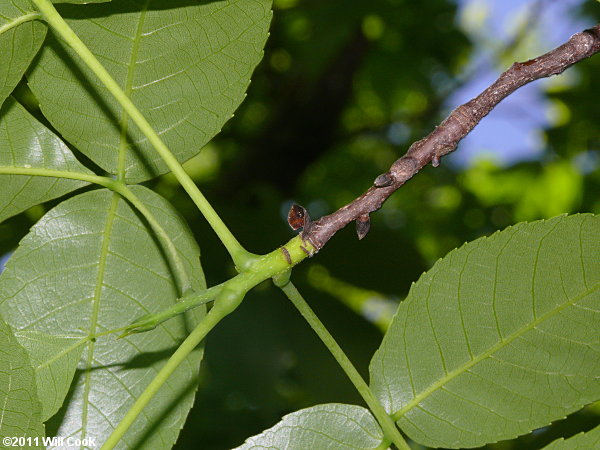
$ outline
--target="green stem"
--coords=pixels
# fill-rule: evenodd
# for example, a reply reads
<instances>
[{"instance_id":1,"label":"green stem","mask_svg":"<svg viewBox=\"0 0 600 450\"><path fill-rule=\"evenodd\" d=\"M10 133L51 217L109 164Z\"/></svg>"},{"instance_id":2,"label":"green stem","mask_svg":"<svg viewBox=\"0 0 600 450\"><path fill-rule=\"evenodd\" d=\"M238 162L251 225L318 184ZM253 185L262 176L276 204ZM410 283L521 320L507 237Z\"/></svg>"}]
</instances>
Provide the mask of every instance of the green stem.
<instances>
[{"instance_id":1,"label":"green stem","mask_svg":"<svg viewBox=\"0 0 600 450\"><path fill-rule=\"evenodd\" d=\"M192 294L181 299L171 307L157 313L140 317L127 327L122 337L130 334L152 330L159 324L195 307L204 304L225 292L246 292L263 281L273 277L280 278L284 275L296 264L308 257L307 252L315 251L308 243L303 241L301 236L296 236L283 246L266 255L260 256L252 267L232 278L218 285L212 287L204 291Z\"/></svg>"},{"instance_id":2,"label":"green stem","mask_svg":"<svg viewBox=\"0 0 600 450\"><path fill-rule=\"evenodd\" d=\"M214 286L201 292L192 294L181 299L171 307L159 312L155 314L149 314L138 318L130 325L124 328L124 332L120 338L136 333L149 331L155 328L161 323L200 305L205 304L214 299L219 295L223 288L223 284Z\"/></svg>"},{"instance_id":3,"label":"green stem","mask_svg":"<svg viewBox=\"0 0 600 450\"><path fill-rule=\"evenodd\" d=\"M169 149L160 138L145 118L113 78L92 53L73 31L56 10L49 0L32 0L35 4L47 21L53 28L73 49L107 89L111 93L153 146L209 223L230 254L238 269L243 269L254 260L255 256L245 250L233 235Z\"/></svg>"},{"instance_id":4,"label":"green stem","mask_svg":"<svg viewBox=\"0 0 600 450\"><path fill-rule=\"evenodd\" d=\"M17 26L29 21L37 20L42 18L39 13L28 13L13 20L5 24L0 27L0 35Z\"/></svg>"},{"instance_id":5,"label":"green stem","mask_svg":"<svg viewBox=\"0 0 600 450\"><path fill-rule=\"evenodd\" d=\"M140 396L137 399L133 405L108 438L101 448L101 450L106 450L113 449L160 388L164 384L177 368L205 337L220 321L237 307L241 301L243 296L239 297L236 292L236 295L228 295L217 299L214 306L195 329L190 334L173 354Z\"/></svg>"},{"instance_id":6,"label":"green stem","mask_svg":"<svg viewBox=\"0 0 600 450\"><path fill-rule=\"evenodd\" d=\"M281 248L261 257L246 271L223 283L179 303L173 307L156 315L150 316L150 326L157 326L151 321L158 319L162 321L181 313L180 308L189 309L204 301L206 297L217 295L214 306L203 320L186 339L157 374L114 430L101 449L112 449L119 441L148 403L178 366L194 348L198 345L210 330L224 317L234 311L241 302L246 292L250 289L266 279L286 272L294 265L306 258L310 252L315 250L308 243L304 242L300 236L296 236L285 245L285 251ZM143 331L148 322L143 322L139 331Z\"/></svg>"},{"instance_id":7,"label":"green stem","mask_svg":"<svg viewBox=\"0 0 600 450\"><path fill-rule=\"evenodd\" d=\"M144 204L131 190L127 185L120 181L107 177L79 172L62 171L58 170L41 168L11 167L0 167L0 174L39 176L77 180L100 185L105 187L119 194L126 199L143 215L165 247L167 253L174 266L174 272L177 277L178 286L182 295L191 289L191 284L180 257L172 241L164 229Z\"/></svg>"},{"instance_id":8,"label":"green stem","mask_svg":"<svg viewBox=\"0 0 600 450\"><path fill-rule=\"evenodd\" d=\"M15 167L3 166L0 169L0 174L38 176L69 179L78 180L100 185L108 188L114 191L114 186L120 183L111 178L80 172L75 172L58 170L41 168Z\"/></svg>"},{"instance_id":9,"label":"green stem","mask_svg":"<svg viewBox=\"0 0 600 450\"><path fill-rule=\"evenodd\" d=\"M279 286L316 333L341 367L366 403L381 426L385 436L393 442L399 449L406 450L410 450L410 448L391 418L386 412L344 352L313 311L293 284L290 282Z\"/></svg>"}]
</instances>

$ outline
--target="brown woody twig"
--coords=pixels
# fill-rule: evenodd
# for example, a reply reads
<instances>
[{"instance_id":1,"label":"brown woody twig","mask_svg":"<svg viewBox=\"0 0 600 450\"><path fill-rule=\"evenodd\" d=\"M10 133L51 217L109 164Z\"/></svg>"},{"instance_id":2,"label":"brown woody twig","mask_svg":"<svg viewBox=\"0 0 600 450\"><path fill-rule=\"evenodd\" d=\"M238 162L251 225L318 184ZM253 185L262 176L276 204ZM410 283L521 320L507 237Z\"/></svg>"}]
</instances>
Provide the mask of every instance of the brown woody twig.
<instances>
[{"instance_id":1,"label":"brown woody twig","mask_svg":"<svg viewBox=\"0 0 600 450\"><path fill-rule=\"evenodd\" d=\"M453 110L448 117L427 136L411 145L406 154L394 162L389 170L376 178L372 187L355 200L333 213L313 222L307 219L302 234L303 239L310 242L318 252L336 232L353 221L357 221L357 231L360 239L368 232L369 213L378 210L389 196L398 189L430 162L437 168L442 157L455 150L458 144L500 101L520 87L534 80L562 73L566 68L600 51L600 24L571 36L567 42L553 50L538 57L522 63L516 62L491 85L475 98Z\"/></svg>"}]
</instances>

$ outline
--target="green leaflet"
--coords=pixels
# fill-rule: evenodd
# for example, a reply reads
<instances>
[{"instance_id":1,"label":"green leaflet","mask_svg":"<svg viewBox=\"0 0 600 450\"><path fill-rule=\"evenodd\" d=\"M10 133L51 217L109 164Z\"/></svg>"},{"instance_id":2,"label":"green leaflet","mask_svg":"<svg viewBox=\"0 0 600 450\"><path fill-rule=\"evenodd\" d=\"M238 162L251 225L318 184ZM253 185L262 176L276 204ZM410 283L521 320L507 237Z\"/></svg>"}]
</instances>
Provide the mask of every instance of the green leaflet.
<instances>
[{"instance_id":1,"label":"green leaflet","mask_svg":"<svg viewBox=\"0 0 600 450\"><path fill-rule=\"evenodd\" d=\"M587 450L600 448L600 426L599 426L585 433L580 433L568 439L559 439L544 447L544 450Z\"/></svg>"},{"instance_id":2,"label":"green leaflet","mask_svg":"<svg viewBox=\"0 0 600 450\"><path fill-rule=\"evenodd\" d=\"M283 448L291 450L317 449L321 450L350 448L357 449L377 449L383 440L383 434L377 423L369 411L365 408L353 405L337 404L324 404L308 408L286 415L278 424L258 435L247 439L238 449L243 450L266 448Z\"/></svg>"},{"instance_id":3,"label":"green leaflet","mask_svg":"<svg viewBox=\"0 0 600 450\"><path fill-rule=\"evenodd\" d=\"M195 155L217 133L243 100L253 70L261 58L271 16L269 0L237 0L202 2L174 2L170 0L133 0L126 2L83 6L62 6L59 11L76 33L111 74L181 162ZM128 182L145 180L166 172L167 168L136 126L130 123L120 106L74 53L52 37L43 48L40 59L29 76L30 85L39 101L43 113L64 138L109 172L116 173L122 168Z\"/></svg>"},{"instance_id":4,"label":"green leaflet","mask_svg":"<svg viewBox=\"0 0 600 450\"><path fill-rule=\"evenodd\" d=\"M36 169L51 170L77 174L92 174L89 170L80 164L64 143L55 135L32 116L18 103L10 97L0 109L0 222L30 207L63 195L87 184L82 181L46 176L13 175L17 169Z\"/></svg>"},{"instance_id":5,"label":"green leaflet","mask_svg":"<svg viewBox=\"0 0 600 450\"><path fill-rule=\"evenodd\" d=\"M135 317L164 309L172 304L180 294L175 282L173 258L131 206L116 194L104 189L81 194L62 203L47 213L21 242L0 276L0 312L22 340L28 333L43 333L55 336L88 336L126 325ZM115 335L102 336L85 345L68 399L59 414L64 416L58 431L58 436L90 437L102 443L201 315L201 310L196 311L159 326L150 334L117 340ZM127 449L142 444L148 448L160 448L172 446L192 404L201 354L200 350L193 353L163 387L166 394L156 398L123 440ZM199 250L188 228L166 200L144 187L134 186L132 190L167 233L176 251L180 267L184 267L194 289L204 288L204 281L199 262ZM54 402L54 393L41 392L44 402ZM57 351L58 339L53 342L53 351ZM64 350L73 343L66 341Z\"/></svg>"},{"instance_id":6,"label":"green leaflet","mask_svg":"<svg viewBox=\"0 0 600 450\"><path fill-rule=\"evenodd\" d=\"M44 428L41 418L41 405L36 393L36 388L34 371L26 352L16 340L12 330L0 316L0 403L1 407L0 414L0 438L22 437L37 438L41 439L44 434ZM29 448L42 448L42 445L28 447ZM7 444L2 448L10 448ZM20 444L13 447L20 448Z\"/></svg>"},{"instance_id":7,"label":"green leaflet","mask_svg":"<svg viewBox=\"0 0 600 450\"><path fill-rule=\"evenodd\" d=\"M21 79L33 59L37 53L46 35L46 25L38 19L39 15L28 0L3 0L0 4L0 54L2 58L0 66L0 107Z\"/></svg>"},{"instance_id":8,"label":"green leaflet","mask_svg":"<svg viewBox=\"0 0 600 450\"><path fill-rule=\"evenodd\" d=\"M104 3L112 1L113 0L52 0L52 3L57 4L63 3L76 4L85 4L100 3Z\"/></svg>"},{"instance_id":9,"label":"green leaflet","mask_svg":"<svg viewBox=\"0 0 600 450\"><path fill-rule=\"evenodd\" d=\"M56 413L63 403L71 383L84 348L83 344L75 347L81 341L81 337L72 337L58 336L32 331L23 331L16 334L18 341L26 350L33 366L40 400L42 404L42 421L46 421Z\"/></svg>"},{"instance_id":10,"label":"green leaflet","mask_svg":"<svg viewBox=\"0 0 600 450\"><path fill-rule=\"evenodd\" d=\"M473 447L521 435L579 409L584 405L600 398L600 281L600 217L583 214L530 223L523 223L470 243L450 253L419 279L403 302L370 365L372 387L387 411L393 414L399 425L412 439L424 445L448 447Z\"/></svg>"}]
</instances>

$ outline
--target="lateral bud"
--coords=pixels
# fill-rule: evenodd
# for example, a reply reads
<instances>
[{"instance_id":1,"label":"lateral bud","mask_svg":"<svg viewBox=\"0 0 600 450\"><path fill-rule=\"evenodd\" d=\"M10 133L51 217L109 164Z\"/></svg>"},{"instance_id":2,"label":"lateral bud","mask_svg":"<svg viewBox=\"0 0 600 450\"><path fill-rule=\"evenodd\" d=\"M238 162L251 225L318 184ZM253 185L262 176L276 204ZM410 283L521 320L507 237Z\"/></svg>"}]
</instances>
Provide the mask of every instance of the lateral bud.
<instances>
[{"instance_id":1,"label":"lateral bud","mask_svg":"<svg viewBox=\"0 0 600 450\"><path fill-rule=\"evenodd\" d=\"M288 213L288 223L293 230L297 230L301 228L306 230L311 222L310 217L307 210L303 207L295 203L291 207Z\"/></svg>"},{"instance_id":2,"label":"lateral bud","mask_svg":"<svg viewBox=\"0 0 600 450\"><path fill-rule=\"evenodd\" d=\"M392 185L394 180L390 173L386 172L378 176L374 181L374 186L378 188L386 187Z\"/></svg>"},{"instance_id":3,"label":"lateral bud","mask_svg":"<svg viewBox=\"0 0 600 450\"><path fill-rule=\"evenodd\" d=\"M368 232L370 228L370 217L368 213L360 216L356 219L356 229L357 235L359 240L361 240L365 237Z\"/></svg>"}]
</instances>

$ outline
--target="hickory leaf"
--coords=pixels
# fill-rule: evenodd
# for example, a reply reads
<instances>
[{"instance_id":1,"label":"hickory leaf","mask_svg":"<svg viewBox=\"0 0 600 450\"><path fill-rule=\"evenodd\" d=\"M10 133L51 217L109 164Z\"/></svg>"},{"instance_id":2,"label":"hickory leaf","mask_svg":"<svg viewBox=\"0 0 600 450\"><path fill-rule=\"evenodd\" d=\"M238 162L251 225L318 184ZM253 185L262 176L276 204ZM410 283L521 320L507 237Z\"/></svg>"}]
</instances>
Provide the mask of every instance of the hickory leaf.
<instances>
[{"instance_id":1,"label":"hickory leaf","mask_svg":"<svg viewBox=\"0 0 600 450\"><path fill-rule=\"evenodd\" d=\"M39 174L51 175L51 171L61 171L66 176L92 173L79 163L72 153L61 140L32 116L14 99L9 98L0 109L0 222L30 207L63 195L86 184L82 181L50 176L40 176L17 174L37 169Z\"/></svg>"},{"instance_id":2,"label":"hickory leaf","mask_svg":"<svg viewBox=\"0 0 600 450\"><path fill-rule=\"evenodd\" d=\"M82 4L101 3L106 3L112 1L110 0L52 0L53 3L58 4L62 3L75 4Z\"/></svg>"},{"instance_id":3,"label":"hickory leaf","mask_svg":"<svg viewBox=\"0 0 600 450\"><path fill-rule=\"evenodd\" d=\"M47 27L40 19L39 15L33 7L29 0L3 0L0 4L0 55L2 55L0 65L0 106L19 82L35 56L45 38Z\"/></svg>"},{"instance_id":4,"label":"hickory leaf","mask_svg":"<svg viewBox=\"0 0 600 450\"><path fill-rule=\"evenodd\" d=\"M544 450L587 450L600 448L600 425L595 428L585 433L580 433L565 440L562 438L553 442L544 448Z\"/></svg>"},{"instance_id":5,"label":"hickory leaf","mask_svg":"<svg viewBox=\"0 0 600 450\"><path fill-rule=\"evenodd\" d=\"M261 58L271 16L269 0L237 0L202 2L186 2L167 0L132 1L83 6L60 5L59 12L131 99L171 150L179 161L184 161L195 155L217 133L243 100L253 70ZM141 132L130 121L120 106L72 50L52 35L42 50L39 60L29 76L30 86L38 99L43 113L62 136L104 169L114 174L122 169L128 182L145 180L166 172L166 166Z\"/></svg>"},{"instance_id":6,"label":"hickory leaf","mask_svg":"<svg viewBox=\"0 0 600 450\"><path fill-rule=\"evenodd\" d=\"M78 337L56 336L34 331L22 331L17 334L18 341L27 351L34 369L38 391L38 396L42 404L42 420L46 421L55 414L63 403L74 375L83 350L83 345L75 346L82 340Z\"/></svg>"},{"instance_id":7,"label":"hickory leaf","mask_svg":"<svg viewBox=\"0 0 600 450\"><path fill-rule=\"evenodd\" d=\"M0 419L0 438L28 437L32 438L44 436L44 428L41 417L41 404L37 396L37 392L34 371L26 352L16 339L11 329L0 316L0 404L2 408ZM42 448L39 446L32 446L31 448ZM6 444L4 448L10 448Z\"/></svg>"},{"instance_id":8,"label":"hickory leaf","mask_svg":"<svg viewBox=\"0 0 600 450\"><path fill-rule=\"evenodd\" d=\"M285 416L278 424L258 435L247 439L247 441L237 449L244 450L264 448L307 449L317 449L321 450L346 448L361 449L376 449L382 444L384 436L376 421L367 409L355 405L335 404L324 404L300 410Z\"/></svg>"},{"instance_id":9,"label":"hickory leaf","mask_svg":"<svg viewBox=\"0 0 600 450\"><path fill-rule=\"evenodd\" d=\"M380 401L406 434L420 444L436 447L472 447L515 437L546 425L600 398L600 264L600 217L585 214L529 223L523 223L467 244L444 257L411 288L408 298L401 304L385 337L370 365L372 387Z\"/></svg>"},{"instance_id":10,"label":"hickory leaf","mask_svg":"<svg viewBox=\"0 0 600 450\"><path fill-rule=\"evenodd\" d=\"M136 317L166 309L181 295L181 279L188 277L194 290L204 288L204 281L199 262L199 251L190 231L175 210L161 197L144 187L137 186L130 188L166 233L176 254L171 254L163 241L130 204L115 193L103 189L80 194L50 210L22 240L0 276L0 313L16 332L17 339L28 340L32 332L58 336L90 336L126 325ZM116 340L115 335L101 336L86 343L66 402L59 413L63 418L58 430L58 436L81 438L88 436L103 442L201 315L201 308L160 325L153 333ZM172 446L192 404L201 352L196 349L162 387L164 394L158 396L124 437L126 448L143 444L149 448L162 448ZM62 340L63 352L80 351L67 340ZM53 354L60 350L61 341L57 338L52 341ZM43 393L48 403L54 402L55 393ZM62 385L68 381L66 375L53 380ZM183 267L186 274L176 274L177 267Z\"/></svg>"}]
</instances>

